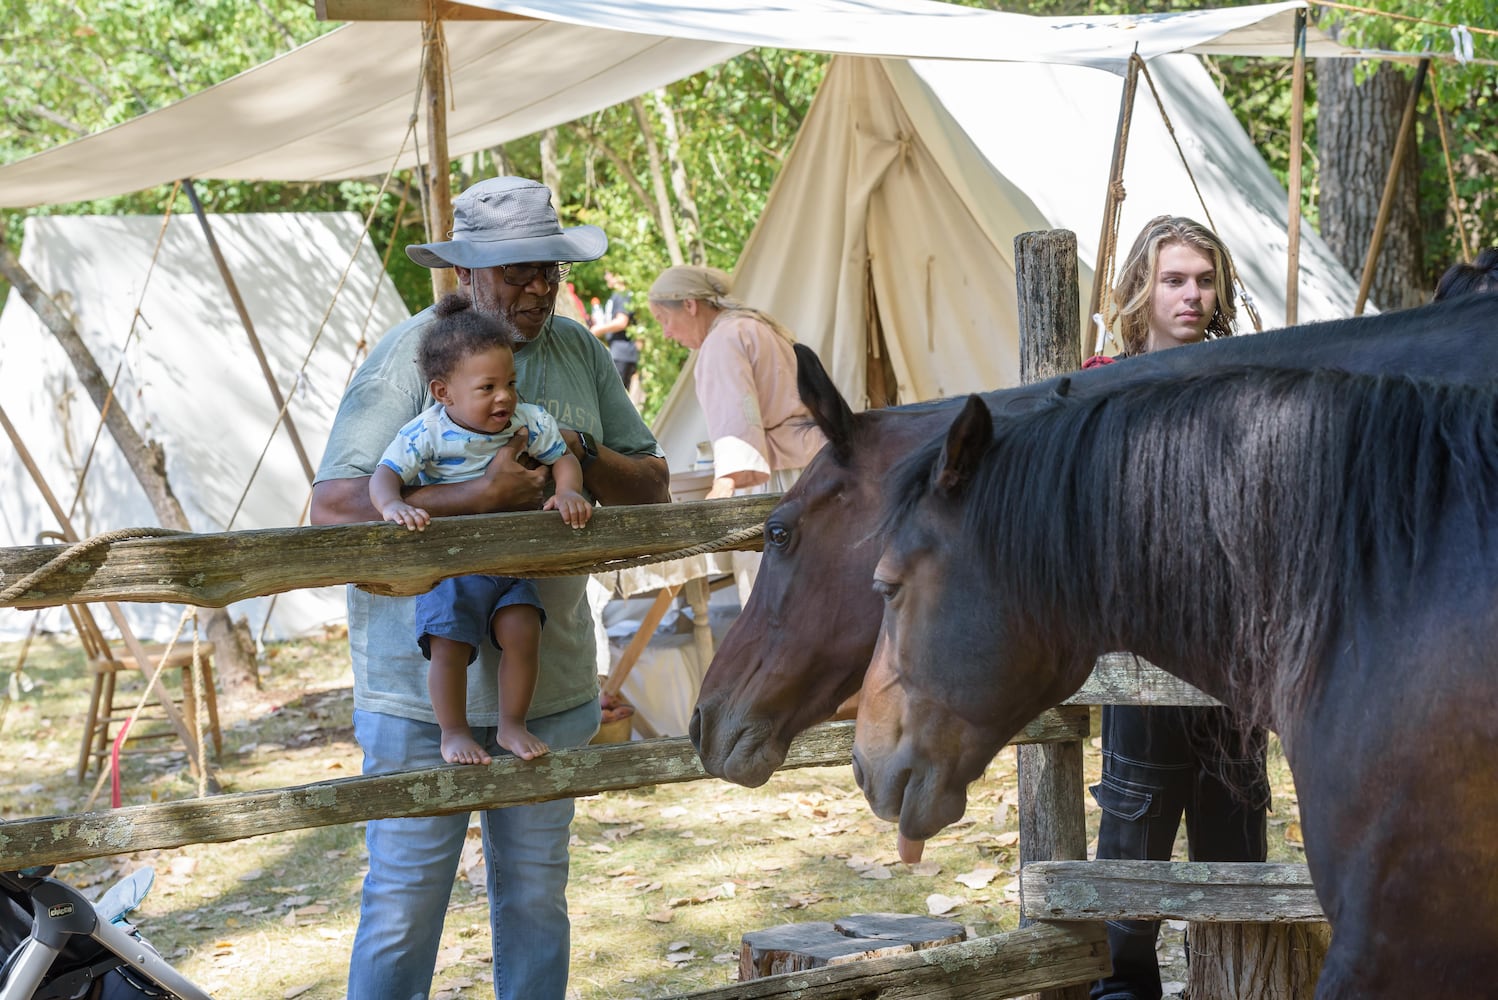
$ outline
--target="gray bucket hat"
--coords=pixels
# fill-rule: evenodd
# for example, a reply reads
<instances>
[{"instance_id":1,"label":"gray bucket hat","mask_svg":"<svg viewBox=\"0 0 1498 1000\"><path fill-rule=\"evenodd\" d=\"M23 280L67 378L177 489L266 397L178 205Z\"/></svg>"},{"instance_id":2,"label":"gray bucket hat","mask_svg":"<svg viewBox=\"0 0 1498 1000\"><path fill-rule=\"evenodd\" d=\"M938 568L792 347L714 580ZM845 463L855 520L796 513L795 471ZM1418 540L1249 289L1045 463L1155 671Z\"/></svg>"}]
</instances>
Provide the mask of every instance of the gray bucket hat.
<instances>
[{"instance_id":1,"label":"gray bucket hat","mask_svg":"<svg viewBox=\"0 0 1498 1000\"><path fill-rule=\"evenodd\" d=\"M518 177L501 177L484 180L467 188L453 201L454 223L452 240L407 246L406 253L417 264L429 268L463 267L478 268L533 262L572 262L597 260L607 251L608 239L602 229L588 224L563 230L551 202L551 191L542 183Z\"/></svg>"}]
</instances>

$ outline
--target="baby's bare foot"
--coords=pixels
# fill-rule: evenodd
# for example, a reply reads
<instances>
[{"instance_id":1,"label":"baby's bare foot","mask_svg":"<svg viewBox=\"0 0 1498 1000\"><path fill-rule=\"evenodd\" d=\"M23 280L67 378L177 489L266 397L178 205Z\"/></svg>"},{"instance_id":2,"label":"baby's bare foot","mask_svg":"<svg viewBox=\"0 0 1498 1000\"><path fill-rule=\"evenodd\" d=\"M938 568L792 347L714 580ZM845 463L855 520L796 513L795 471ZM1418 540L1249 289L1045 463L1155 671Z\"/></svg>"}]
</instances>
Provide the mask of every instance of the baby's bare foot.
<instances>
[{"instance_id":1,"label":"baby's bare foot","mask_svg":"<svg viewBox=\"0 0 1498 1000\"><path fill-rule=\"evenodd\" d=\"M441 751L443 759L449 763L486 765L492 763L492 757L467 732L456 732L452 733L444 733L441 740Z\"/></svg>"},{"instance_id":2,"label":"baby's bare foot","mask_svg":"<svg viewBox=\"0 0 1498 1000\"><path fill-rule=\"evenodd\" d=\"M500 746L521 759L530 760L548 753L550 748L523 726L501 725L498 730L497 741Z\"/></svg>"}]
</instances>

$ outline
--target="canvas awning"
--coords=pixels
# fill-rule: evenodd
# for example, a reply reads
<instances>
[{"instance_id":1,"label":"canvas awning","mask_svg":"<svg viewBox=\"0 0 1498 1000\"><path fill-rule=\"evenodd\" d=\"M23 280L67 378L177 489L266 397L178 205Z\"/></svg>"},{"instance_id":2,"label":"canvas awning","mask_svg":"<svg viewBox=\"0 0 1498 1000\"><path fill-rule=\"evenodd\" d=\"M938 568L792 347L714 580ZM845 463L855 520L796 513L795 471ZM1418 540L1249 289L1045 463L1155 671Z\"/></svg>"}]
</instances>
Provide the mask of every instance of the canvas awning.
<instances>
[{"instance_id":1,"label":"canvas awning","mask_svg":"<svg viewBox=\"0 0 1498 1000\"><path fill-rule=\"evenodd\" d=\"M1065 63L1119 69L1136 47L1147 58L1176 50L1204 54L1289 55L1294 14L1303 2L1124 17L1036 18L917 0L789 0L707 5L689 0L646 0L625 5L609 0L469 0L469 4L520 15L519 19L444 22L452 82L448 119L449 153L460 156L567 122L704 69L757 45L868 56ZM418 157L411 143L397 162L420 86L421 25L410 22L350 23L257 67L157 111L0 168L0 206L17 208L114 196L189 177L268 181L317 181L383 175L392 166L413 167ZM1310 56L1351 54L1313 29L1307 41Z\"/></svg>"}]
</instances>

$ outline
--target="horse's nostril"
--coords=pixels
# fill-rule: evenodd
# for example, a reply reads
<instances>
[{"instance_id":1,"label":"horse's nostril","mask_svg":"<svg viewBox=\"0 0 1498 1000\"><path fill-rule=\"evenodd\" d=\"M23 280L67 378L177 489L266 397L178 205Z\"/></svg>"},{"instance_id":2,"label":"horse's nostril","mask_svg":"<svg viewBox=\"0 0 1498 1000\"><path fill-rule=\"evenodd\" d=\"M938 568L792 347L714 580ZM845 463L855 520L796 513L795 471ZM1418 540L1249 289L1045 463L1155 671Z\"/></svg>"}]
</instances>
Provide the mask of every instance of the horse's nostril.
<instances>
[{"instance_id":1,"label":"horse's nostril","mask_svg":"<svg viewBox=\"0 0 1498 1000\"><path fill-rule=\"evenodd\" d=\"M694 708L693 712L689 721L689 737L695 749L701 751L701 712L700 708Z\"/></svg>"},{"instance_id":2,"label":"horse's nostril","mask_svg":"<svg viewBox=\"0 0 1498 1000\"><path fill-rule=\"evenodd\" d=\"M856 785L861 789L865 788L864 781L863 767L860 756L856 748L852 751L851 761L851 765L855 780Z\"/></svg>"}]
</instances>

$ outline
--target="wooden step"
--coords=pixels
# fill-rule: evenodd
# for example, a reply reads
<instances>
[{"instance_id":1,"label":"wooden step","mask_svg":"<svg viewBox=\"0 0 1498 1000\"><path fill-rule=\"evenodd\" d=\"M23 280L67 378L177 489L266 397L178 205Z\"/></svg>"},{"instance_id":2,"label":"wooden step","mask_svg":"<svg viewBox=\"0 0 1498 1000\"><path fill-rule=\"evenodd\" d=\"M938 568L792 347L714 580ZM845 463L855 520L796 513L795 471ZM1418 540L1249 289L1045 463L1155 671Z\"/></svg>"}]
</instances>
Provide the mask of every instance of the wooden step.
<instances>
[{"instance_id":1,"label":"wooden step","mask_svg":"<svg viewBox=\"0 0 1498 1000\"><path fill-rule=\"evenodd\" d=\"M1305 864L1096 860L1035 862L1021 870L1021 902L1025 917L1049 921L1136 920L1174 919L1201 922L1275 923L1321 921L1325 919Z\"/></svg>"}]
</instances>

